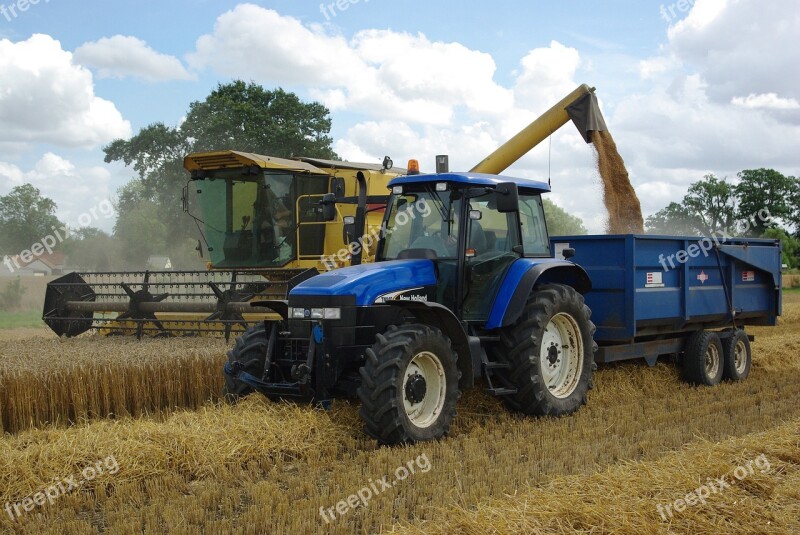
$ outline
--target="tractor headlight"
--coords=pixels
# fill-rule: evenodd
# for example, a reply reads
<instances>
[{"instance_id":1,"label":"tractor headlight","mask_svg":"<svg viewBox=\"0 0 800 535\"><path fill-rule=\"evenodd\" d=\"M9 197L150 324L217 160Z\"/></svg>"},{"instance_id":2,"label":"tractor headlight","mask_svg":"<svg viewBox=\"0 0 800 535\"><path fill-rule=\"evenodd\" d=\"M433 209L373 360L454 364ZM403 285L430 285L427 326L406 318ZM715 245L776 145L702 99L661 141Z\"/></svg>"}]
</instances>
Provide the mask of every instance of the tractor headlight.
<instances>
[{"instance_id":1,"label":"tractor headlight","mask_svg":"<svg viewBox=\"0 0 800 535\"><path fill-rule=\"evenodd\" d=\"M341 308L324 308L324 319L333 320L337 320L341 319Z\"/></svg>"},{"instance_id":2,"label":"tractor headlight","mask_svg":"<svg viewBox=\"0 0 800 535\"><path fill-rule=\"evenodd\" d=\"M341 308L313 308L309 309L301 308L290 308L289 312L289 316L291 319L302 320L339 320L342 316Z\"/></svg>"}]
</instances>

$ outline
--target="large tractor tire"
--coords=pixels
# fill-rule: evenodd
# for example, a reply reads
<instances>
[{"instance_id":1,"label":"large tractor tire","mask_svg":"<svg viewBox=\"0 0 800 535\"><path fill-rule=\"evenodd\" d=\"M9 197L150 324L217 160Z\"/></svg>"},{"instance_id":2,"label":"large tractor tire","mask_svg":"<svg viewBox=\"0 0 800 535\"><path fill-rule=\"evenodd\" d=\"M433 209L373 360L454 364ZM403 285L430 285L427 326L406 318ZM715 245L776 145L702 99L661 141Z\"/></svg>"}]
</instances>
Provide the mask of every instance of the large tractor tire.
<instances>
[{"instance_id":1,"label":"large tractor tire","mask_svg":"<svg viewBox=\"0 0 800 535\"><path fill-rule=\"evenodd\" d=\"M683 362L683 377L689 384L712 386L719 384L722 379L724 371L724 352L720 338L716 333L700 329L689 336L685 346Z\"/></svg>"},{"instance_id":2,"label":"large tractor tire","mask_svg":"<svg viewBox=\"0 0 800 535\"><path fill-rule=\"evenodd\" d=\"M448 433L460 392L458 386L460 375L457 365L457 356L451 347L450 341L438 328L417 324L390 327L386 333L377 335L375 344L366 351L366 363L360 370L361 384L357 392L362 404L360 415L364 422L366 433L384 445L419 442L437 439Z\"/></svg>"},{"instance_id":3,"label":"large tractor tire","mask_svg":"<svg viewBox=\"0 0 800 535\"><path fill-rule=\"evenodd\" d=\"M269 337L265 322L261 322L247 329L241 336L237 337L233 349L227 352L228 362L231 365L237 361L243 370L259 378L263 375L266 360ZM235 378L227 373L223 372L225 382L222 390L223 400L233 404L241 398L254 392L253 388L246 383Z\"/></svg>"},{"instance_id":4,"label":"large tractor tire","mask_svg":"<svg viewBox=\"0 0 800 535\"><path fill-rule=\"evenodd\" d=\"M590 321L591 311L584 303L583 296L571 287L559 284L549 284L535 287L517 324L504 330L501 334L501 343L494 348L495 361L509 364L508 369L500 368L495 371L501 381L510 388L516 389L516 393L504 396L505 402L512 410L529 415L546 416L560 416L572 413L585 403L594 367L594 354L597 347L593 340L595 325Z\"/></svg>"},{"instance_id":5,"label":"large tractor tire","mask_svg":"<svg viewBox=\"0 0 800 535\"><path fill-rule=\"evenodd\" d=\"M735 381L740 381L746 379L750 372L752 355L750 343L748 336L744 330L737 329L723 342L724 368L723 377L728 380Z\"/></svg>"}]
</instances>

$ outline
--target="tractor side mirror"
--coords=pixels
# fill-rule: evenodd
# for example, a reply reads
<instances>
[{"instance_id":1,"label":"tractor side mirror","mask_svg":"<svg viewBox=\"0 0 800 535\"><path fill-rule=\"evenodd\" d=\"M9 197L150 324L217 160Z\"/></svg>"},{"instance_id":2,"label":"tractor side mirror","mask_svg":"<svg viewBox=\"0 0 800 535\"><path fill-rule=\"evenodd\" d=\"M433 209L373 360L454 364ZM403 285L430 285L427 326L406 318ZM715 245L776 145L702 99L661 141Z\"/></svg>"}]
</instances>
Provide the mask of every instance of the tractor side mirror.
<instances>
[{"instance_id":1,"label":"tractor side mirror","mask_svg":"<svg viewBox=\"0 0 800 535\"><path fill-rule=\"evenodd\" d=\"M497 210L502 213L514 212L518 210L519 200L517 184L511 182L497 184L495 191Z\"/></svg>"},{"instance_id":2,"label":"tractor side mirror","mask_svg":"<svg viewBox=\"0 0 800 535\"><path fill-rule=\"evenodd\" d=\"M576 250L573 248L566 248L562 251L563 259L568 260L576 255Z\"/></svg>"},{"instance_id":3,"label":"tractor side mirror","mask_svg":"<svg viewBox=\"0 0 800 535\"><path fill-rule=\"evenodd\" d=\"M336 193L328 193L323 195L321 203L321 207L322 217L323 221L328 222L334 221L336 218Z\"/></svg>"}]
</instances>

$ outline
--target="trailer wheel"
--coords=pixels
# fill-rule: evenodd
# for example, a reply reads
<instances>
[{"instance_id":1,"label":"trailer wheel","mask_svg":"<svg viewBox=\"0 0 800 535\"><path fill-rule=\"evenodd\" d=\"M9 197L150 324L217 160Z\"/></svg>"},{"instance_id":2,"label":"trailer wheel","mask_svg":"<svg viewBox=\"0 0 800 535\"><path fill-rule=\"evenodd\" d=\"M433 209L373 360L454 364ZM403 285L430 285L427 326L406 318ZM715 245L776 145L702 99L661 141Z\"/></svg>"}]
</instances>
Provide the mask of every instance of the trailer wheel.
<instances>
[{"instance_id":1,"label":"trailer wheel","mask_svg":"<svg viewBox=\"0 0 800 535\"><path fill-rule=\"evenodd\" d=\"M228 366L233 366L236 362L238 368L260 378L264 371L269 338L264 321L259 323L247 329L241 336L237 337L233 349L227 352ZM234 403L241 398L255 392L252 387L223 370L224 382L222 393L223 399L230 403Z\"/></svg>"},{"instance_id":2,"label":"trailer wheel","mask_svg":"<svg viewBox=\"0 0 800 535\"><path fill-rule=\"evenodd\" d=\"M457 367L457 356L451 347L450 341L438 328L417 324L392 326L383 334L378 334L374 345L366 351L366 364L360 369L361 380L358 395L362 403L360 415L364 422L366 433L383 444L390 445L404 443L412 443L440 438L448 432L460 394L458 383L461 375Z\"/></svg>"},{"instance_id":3,"label":"trailer wheel","mask_svg":"<svg viewBox=\"0 0 800 535\"><path fill-rule=\"evenodd\" d=\"M683 363L683 371L684 379L691 384L713 386L719 384L723 376L723 348L719 336L713 332L702 330L694 333L688 338L685 348Z\"/></svg>"},{"instance_id":4,"label":"trailer wheel","mask_svg":"<svg viewBox=\"0 0 800 535\"><path fill-rule=\"evenodd\" d=\"M595 326L590 320L591 311L584 303L583 296L571 287L559 284L550 284L537 287L532 294L521 317L516 325L501 333L501 344L494 348L495 360L509 364L509 369L498 369L496 373L504 384L518 391L505 397L506 404L513 410L530 415L560 416L572 413L585 403L587 393L591 383L594 353L597 347L593 340Z\"/></svg>"},{"instance_id":5,"label":"trailer wheel","mask_svg":"<svg viewBox=\"0 0 800 535\"><path fill-rule=\"evenodd\" d=\"M739 381L746 379L750 373L752 355L749 338L745 331L737 328L728 339L723 342L724 366L724 372L723 377L728 380Z\"/></svg>"}]
</instances>

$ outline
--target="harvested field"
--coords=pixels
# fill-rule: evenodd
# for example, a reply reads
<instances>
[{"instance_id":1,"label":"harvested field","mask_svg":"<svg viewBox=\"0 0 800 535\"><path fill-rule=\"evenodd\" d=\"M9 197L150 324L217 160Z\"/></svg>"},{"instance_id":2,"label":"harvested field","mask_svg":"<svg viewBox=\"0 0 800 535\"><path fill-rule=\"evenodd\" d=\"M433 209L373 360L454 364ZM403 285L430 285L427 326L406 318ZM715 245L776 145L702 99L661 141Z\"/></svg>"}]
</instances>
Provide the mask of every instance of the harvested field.
<instances>
[{"instance_id":1,"label":"harvested field","mask_svg":"<svg viewBox=\"0 0 800 535\"><path fill-rule=\"evenodd\" d=\"M654 369L636 362L600 368L587 406L567 419L531 419L509 414L497 400L473 391L463 399L449 439L403 448L378 448L362 435L356 406L339 401L330 413L270 403L256 395L235 407L208 405L194 412L90 422L68 428L23 431L0 440L3 502L15 503L95 461L114 454L119 471L12 520L1 514L0 527L22 533L197 533L368 533L387 531L399 523L412 532L427 532L440 524L443 531L470 533L534 531L570 533L571 529L647 533L666 532L668 526L657 517L656 505L680 498L707 477L723 475L742 460L763 451L780 470L767 478L749 478L751 484L673 520L676 533L691 523L697 533L728 531L724 518L742 521L743 530L765 510L776 534L793 530L791 497L797 501L797 454L789 448L800 420L800 296L788 295L780 327L755 329L754 364L749 380L706 389L683 385L673 364L661 361ZM431 470L412 475L328 523L319 513L385 476L394 481L396 469L424 455ZM201 342L196 340L127 342L114 339L116 359L123 363L124 353L140 351L138 359L155 365L159 354L167 371L170 344ZM223 348L209 348L209 361L221 358ZM48 340L61 348L80 350L83 346ZM759 491L774 499L771 506ZM216 377L218 367L207 372Z\"/></svg>"}]
</instances>

